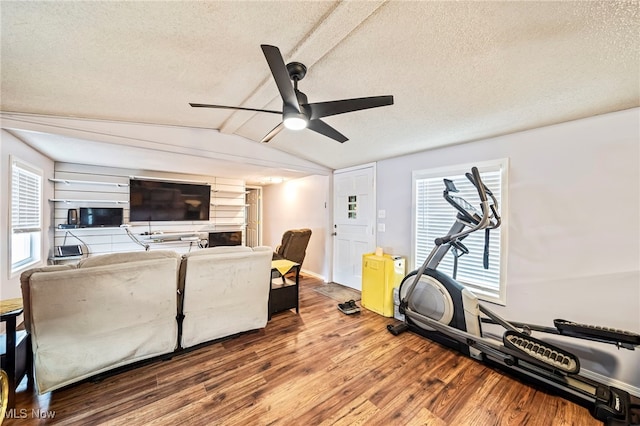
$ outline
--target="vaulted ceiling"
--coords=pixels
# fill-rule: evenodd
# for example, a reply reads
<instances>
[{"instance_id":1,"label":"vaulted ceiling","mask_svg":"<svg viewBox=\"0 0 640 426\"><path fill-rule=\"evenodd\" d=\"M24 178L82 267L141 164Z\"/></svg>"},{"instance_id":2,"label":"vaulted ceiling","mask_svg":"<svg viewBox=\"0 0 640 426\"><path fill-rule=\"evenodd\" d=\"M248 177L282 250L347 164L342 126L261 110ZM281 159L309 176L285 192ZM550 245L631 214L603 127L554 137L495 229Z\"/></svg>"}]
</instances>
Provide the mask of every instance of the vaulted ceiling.
<instances>
[{"instance_id":1,"label":"vaulted ceiling","mask_svg":"<svg viewBox=\"0 0 640 426\"><path fill-rule=\"evenodd\" d=\"M2 127L55 160L121 167L136 167L193 173L216 170L225 175L239 174L256 181L265 176L293 177L336 169L451 144L455 144L639 106L640 102L640 9L638 1L566 2L300 1L80 2L1 1L1 95ZM190 108L189 102L218 104L280 110L282 103L260 45L278 45L285 60L305 63L309 71L298 87L314 102L379 95L393 95L396 103L390 106L329 117L324 120L350 139L343 145L309 130L280 132L268 145L257 142L281 120L279 115L239 111Z\"/></svg>"}]
</instances>

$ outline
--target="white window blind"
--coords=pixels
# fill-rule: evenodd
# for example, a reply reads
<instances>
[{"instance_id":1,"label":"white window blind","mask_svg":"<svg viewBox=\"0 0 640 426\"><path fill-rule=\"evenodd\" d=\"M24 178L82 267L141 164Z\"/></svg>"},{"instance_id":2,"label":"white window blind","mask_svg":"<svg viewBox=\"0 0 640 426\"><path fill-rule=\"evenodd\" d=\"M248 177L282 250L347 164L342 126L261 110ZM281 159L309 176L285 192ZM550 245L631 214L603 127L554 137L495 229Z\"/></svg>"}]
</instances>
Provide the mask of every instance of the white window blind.
<instances>
[{"instance_id":1,"label":"white window blind","mask_svg":"<svg viewBox=\"0 0 640 426\"><path fill-rule=\"evenodd\" d=\"M415 219L414 257L416 269L422 264L434 246L434 239L447 235L456 218L457 210L443 198L444 185L443 178L452 180L459 192L454 194L465 199L480 211L480 203L477 191L458 166L449 170L441 170L435 173L427 171L414 173ZM489 268L484 270L483 263L485 232L479 231L469 235L461 241L468 249L469 253L461 256L458 260L457 276L456 280L470 288L478 297L504 304L504 289L502 273L502 227L490 231L489 260ZM482 180L498 200L502 216L505 212L502 208L502 186L505 181L506 170L499 163L492 167L486 168L481 173ZM453 250L450 250L437 268L452 277L454 262Z\"/></svg>"},{"instance_id":2,"label":"white window blind","mask_svg":"<svg viewBox=\"0 0 640 426\"><path fill-rule=\"evenodd\" d=\"M14 164L12 175L12 228L14 232L22 232L41 231L41 177L34 173L21 167L17 164Z\"/></svg>"},{"instance_id":3,"label":"white window blind","mask_svg":"<svg viewBox=\"0 0 640 426\"><path fill-rule=\"evenodd\" d=\"M19 269L32 264L40 260L42 216L42 172L12 158L11 191L11 269L13 273Z\"/></svg>"}]
</instances>

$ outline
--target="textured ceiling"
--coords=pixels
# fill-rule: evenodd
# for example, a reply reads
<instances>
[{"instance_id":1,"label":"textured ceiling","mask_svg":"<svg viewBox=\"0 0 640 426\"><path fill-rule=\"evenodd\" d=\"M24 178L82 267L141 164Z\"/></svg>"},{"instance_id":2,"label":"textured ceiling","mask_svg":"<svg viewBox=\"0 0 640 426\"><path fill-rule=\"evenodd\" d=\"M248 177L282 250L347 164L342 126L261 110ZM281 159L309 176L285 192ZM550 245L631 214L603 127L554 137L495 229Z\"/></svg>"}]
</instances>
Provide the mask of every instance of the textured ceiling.
<instances>
[{"instance_id":1,"label":"textured ceiling","mask_svg":"<svg viewBox=\"0 0 640 426\"><path fill-rule=\"evenodd\" d=\"M634 107L640 105L640 11L639 2L426 2L375 1L333 2L326 1L76 2L4 2L0 3L1 25L1 94L2 126L56 160L123 167L124 158L158 157L148 166L184 171L236 163L231 169L258 178L260 174L302 175L355 165L450 144L455 144ZM272 44L280 47L285 60L303 62L310 70L298 86L312 102L388 94L394 95L395 105L325 118L326 122L350 138L344 145L307 130L281 132L266 146L256 143L281 120L278 115L191 108L189 102L281 109L281 101L259 44ZM102 154L97 158L73 147L94 143ZM175 138L156 141L167 125ZM161 156L150 142L162 143ZM273 159L271 167L260 163Z\"/></svg>"}]
</instances>

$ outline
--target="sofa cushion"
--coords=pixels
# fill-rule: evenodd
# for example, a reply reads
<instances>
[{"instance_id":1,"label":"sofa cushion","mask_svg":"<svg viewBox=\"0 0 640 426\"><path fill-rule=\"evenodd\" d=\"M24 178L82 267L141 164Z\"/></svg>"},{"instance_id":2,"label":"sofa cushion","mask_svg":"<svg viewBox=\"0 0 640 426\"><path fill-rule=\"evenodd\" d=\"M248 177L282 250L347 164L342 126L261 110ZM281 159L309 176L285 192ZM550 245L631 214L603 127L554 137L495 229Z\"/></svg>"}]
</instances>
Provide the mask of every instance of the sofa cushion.
<instances>
[{"instance_id":1,"label":"sofa cushion","mask_svg":"<svg viewBox=\"0 0 640 426\"><path fill-rule=\"evenodd\" d=\"M80 261L77 268L95 267L109 265L116 265L143 260L174 258L179 259L180 255L173 251L165 250L159 250L155 251L143 251L133 252L113 253L89 257Z\"/></svg>"},{"instance_id":2,"label":"sofa cushion","mask_svg":"<svg viewBox=\"0 0 640 426\"><path fill-rule=\"evenodd\" d=\"M215 246L217 247L212 247L187 253L182 256L182 260L180 266L178 281L178 313L181 314L183 309L183 302L184 286L186 273L187 259L196 258L203 256L212 256L230 253L251 252L253 251L250 247L242 246Z\"/></svg>"}]
</instances>

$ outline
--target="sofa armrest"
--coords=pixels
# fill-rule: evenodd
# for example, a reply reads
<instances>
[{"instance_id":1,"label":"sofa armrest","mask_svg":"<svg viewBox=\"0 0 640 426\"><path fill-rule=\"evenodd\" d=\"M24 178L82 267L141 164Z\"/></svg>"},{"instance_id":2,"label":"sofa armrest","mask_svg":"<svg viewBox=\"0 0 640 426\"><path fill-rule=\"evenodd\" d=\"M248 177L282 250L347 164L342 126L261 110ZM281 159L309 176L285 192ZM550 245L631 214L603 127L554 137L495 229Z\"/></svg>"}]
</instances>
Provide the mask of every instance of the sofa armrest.
<instances>
[{"instance_id":1,"label":"sofa armrest","mask_svg":"<svg viewBox=\"0 0 640 426\"><path fill-rule=\"evenodd\" d=\"M30 278L34 273L45 272L50 272L68 270L76 269L75 265L65 264L67 265L53 265L34 268L25 271L21 274L20 279L24 313L24 325L27 332L31 333L31 305L30 282Z\"/></svg>"}]
</instances>

